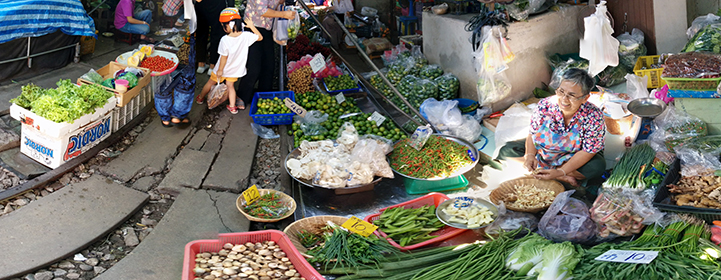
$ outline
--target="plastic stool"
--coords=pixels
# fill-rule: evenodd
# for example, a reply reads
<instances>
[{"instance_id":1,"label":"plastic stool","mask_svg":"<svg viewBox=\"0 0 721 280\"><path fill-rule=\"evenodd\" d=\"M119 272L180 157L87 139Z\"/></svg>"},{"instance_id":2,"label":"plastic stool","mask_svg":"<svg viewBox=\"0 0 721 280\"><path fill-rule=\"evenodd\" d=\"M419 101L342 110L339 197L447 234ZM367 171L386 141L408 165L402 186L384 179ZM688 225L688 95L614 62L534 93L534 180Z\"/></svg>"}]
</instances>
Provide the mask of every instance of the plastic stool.
<instances>
[{"instance_id":1,"label":"plastic stool","mask_svg":"<svg viewBox=\"0 0 721 280\"><path fill-rule=\"evenodd\" d=\"M415 33L415 30L417 26L418 20L418 18L414 16L399 16L401 17L397 17L398 26L398 30L399 34L406 35L410 35Z\"/></svg>"},{"instance_id":2,"label":"plastic stool","mask_svg":"<svg viewBox=\"0 0 721 280\"><path fill-rule=\"evenodd\" d=\"M140 40L140 35L138 34L126 33L121 31L117 29L113 29L115 41L119 41L127 43L130 45L132 45L139 42Z\"/></svg>"}]
</instances>

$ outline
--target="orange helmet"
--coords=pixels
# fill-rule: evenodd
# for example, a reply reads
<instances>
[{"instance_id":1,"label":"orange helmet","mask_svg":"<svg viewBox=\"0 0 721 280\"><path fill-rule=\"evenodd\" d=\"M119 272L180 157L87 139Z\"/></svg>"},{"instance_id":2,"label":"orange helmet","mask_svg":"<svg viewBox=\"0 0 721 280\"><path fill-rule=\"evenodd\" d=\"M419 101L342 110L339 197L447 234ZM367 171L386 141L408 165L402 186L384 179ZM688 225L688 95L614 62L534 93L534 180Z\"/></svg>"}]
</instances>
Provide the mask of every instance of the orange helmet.
<instances>
[{"instance_id":1,"label":"orange helmet","mask_svg":"<svg viewBox=\"0 0 721 280\"><path fill-rule=\"evenodd\" d=\"M220 22L228 22L234 19L241 19L241 17L237 8L226 8L221 11L219 19Z\"/></svg>"}]
</instances>

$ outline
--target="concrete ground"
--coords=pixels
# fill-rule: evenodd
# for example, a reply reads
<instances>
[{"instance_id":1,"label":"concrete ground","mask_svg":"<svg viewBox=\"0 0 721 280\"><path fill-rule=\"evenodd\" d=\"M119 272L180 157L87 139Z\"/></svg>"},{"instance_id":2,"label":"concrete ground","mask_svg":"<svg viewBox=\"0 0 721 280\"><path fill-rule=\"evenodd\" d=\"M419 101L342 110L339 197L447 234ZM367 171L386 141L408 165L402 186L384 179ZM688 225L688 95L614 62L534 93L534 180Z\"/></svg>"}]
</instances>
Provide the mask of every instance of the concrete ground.
<instances>
[{"instance_id":1,"label":"concrete ground","mask_svg":"<svg viewBox=\"0 0 721 280\"><path fill-rule=\"evenodd\" d=\"M32 204L0 217L0 246L4 251L18 253L0 261L0 279L19 277L74 254L116 227L146 203L149 189L155 186L177 197L175 202L151 233L130 254L110 269L102 273L97 279L180 279L183 265L184 245L193 240L217 238L218 233L249 231L250 222L236 209L235 203L238 193L247 187L258 139L251 131L248 109L234 116L223 109L212 131L192 126L184 129L163 127L157 116L140 134L133 145L87 180L69 186L51 195L40 203ZM122 53L135 49L137 45L130 45L99 36L94 54L84 56L80 63L72 63L60 69L9 85L0 87L0 111L8 110L9 100L20 94L21 86L29 83L52 88L59 79L76 79L91 69L99 69ZM200 123L208 106L194 105L189 117L194 124ZM208 75L198 74L196 92L206 83ZM155 179L160 172L167 172L160 182Z\"/></svg>"}]
</instances>

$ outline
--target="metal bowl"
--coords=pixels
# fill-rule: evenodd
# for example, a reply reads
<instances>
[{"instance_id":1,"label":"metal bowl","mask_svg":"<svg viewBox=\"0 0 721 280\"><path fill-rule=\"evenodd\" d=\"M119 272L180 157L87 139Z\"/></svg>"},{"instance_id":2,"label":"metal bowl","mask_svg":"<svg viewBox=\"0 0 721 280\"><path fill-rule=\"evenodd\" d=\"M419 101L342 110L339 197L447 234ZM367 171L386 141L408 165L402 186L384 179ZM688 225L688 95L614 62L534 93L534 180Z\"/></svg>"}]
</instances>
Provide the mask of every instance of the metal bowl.
<instances>
[{"instance_id":1,"label":"metal bowl","mask_svg":"<svg viewBox=\"0 0 721 280\"><path fill-rule=\"evenodd\" d=\"M456 199L452 198L442 202L437 206L436 211L436 215L440 221L447 225L451 227L463 229L477 229L486 227L492 223L485 224L478 227L470 228L465 224L453 222L450 222L451 215L448 215L441 210L445 209L449 205L455 203ZM492 203L486 200L478 198L472 198L473 200L472 204L477 205L484 206L489 209L493 213L492 217L494 221L498 216L498 208Z\"/></svg>"},{"instance_id":2,"label":"metal bowl","mask_svg":"<svg viewBox=\"0 0 721 280\"><path fill-rule=\"evenodd\" d=\"M398 171L391 165L391 167L395 173L407 178L416 180L427 181L436 181L459 176L465 173L474 168L477 164L479 160L479 153L477 148L473 144L469 142L464 139L452 136L439 134L433 134L433 135L442 137L447 139L458 143L467 147L468 148L467 152L473 161L474 162L447 177L427 178L419 178L410 176L403 174ZM388 158L388 159L390 163L390 158Z\"/></svg>"},{"instance_id":3,"label":"metal bowl","mask_svg":"<svg viewBox=\"0 0 721 280\"><path fill-rule=\"evenodd\" d=\"M383 178L376 176L374 180L370 183L362 185L348 187L348 186L341 188L332 188L313 184L311 180L308 180L294 177L291 173L287 166L287 161L290 159L299 157L301 153L298 148L293 149L286 157L284 163L283 161L283 166L286 170L287 174L300 183L309 187L320 188L334 190L338 191L339 190L344 190L340 192L352 193L354 189L369 188L379 183Z\"/></svg>"},{"instance_id":4,"label":"metal bowl","mask_svg":"<svg viewBox=\"0 0 721 280\"><path fill-rule=\"evenodd\" d=\"M653 118L661 114L666 108L666 104L662 100L655 98L649 97L644 98L639 98L632 101L627 105L627 109L637 116L642 117L648 117Z\"/></svg>"}]
</instances>

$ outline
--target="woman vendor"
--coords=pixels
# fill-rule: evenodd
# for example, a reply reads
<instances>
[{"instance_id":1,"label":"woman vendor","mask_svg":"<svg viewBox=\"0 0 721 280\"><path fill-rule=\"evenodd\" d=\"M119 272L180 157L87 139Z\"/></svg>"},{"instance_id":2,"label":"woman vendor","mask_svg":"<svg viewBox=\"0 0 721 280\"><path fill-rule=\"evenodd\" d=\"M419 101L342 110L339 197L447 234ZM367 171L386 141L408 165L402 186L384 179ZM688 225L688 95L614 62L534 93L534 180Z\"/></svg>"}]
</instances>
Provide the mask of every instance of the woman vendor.
<instances>
[{"instance_id":1,"label":"woman vendor","mask_svg":"<svg viewBox=\"0 0 721 280\"><path fill-rule=\"evenodd\" d=\"M533 171L534 177L538 179L555 179L569 184L575 188L586 184L588 180L600 177L605 170L605 160L603 156L605 128L604 116L602 110L588 102L590 91L594 84L594 80L586 71L572 67L564 73L555 95L541 100L532 115L529 133L525 140L521 140L510 142L500 149L498 159L503 160L513 158L522 162L524 167L529 171Z\"/></svg>"}]
</instances>

